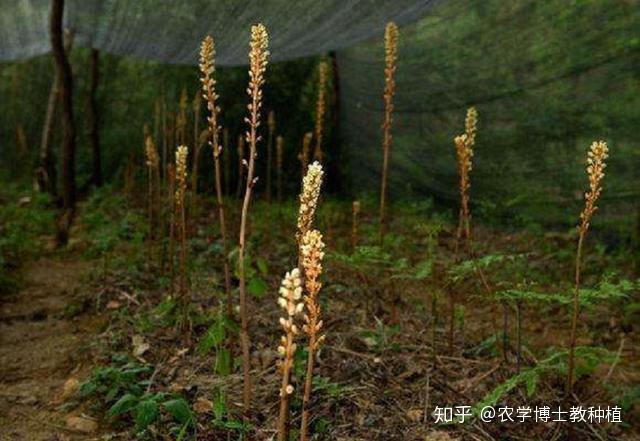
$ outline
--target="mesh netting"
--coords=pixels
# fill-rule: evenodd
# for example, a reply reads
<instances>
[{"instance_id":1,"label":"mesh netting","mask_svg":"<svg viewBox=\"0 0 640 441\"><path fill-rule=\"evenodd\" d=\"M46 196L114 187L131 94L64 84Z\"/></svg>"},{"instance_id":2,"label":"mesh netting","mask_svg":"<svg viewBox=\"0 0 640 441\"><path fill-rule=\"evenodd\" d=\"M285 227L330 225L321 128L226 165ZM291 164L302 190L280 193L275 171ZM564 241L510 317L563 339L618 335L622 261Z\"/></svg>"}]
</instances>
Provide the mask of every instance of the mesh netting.
<instances>
[{"instance_id":1,"label":"mesh netting","mask_svg":"<svg viewBox=\"0 0 640 441\"><path fill-rule=\"evenodd\" d=\"M265 23L270 35L270 46L273 61L289 59L346 47L375 35L389 19L402 24L414 21L434 4L437 0L295 0L256 0L246 1L222 0L67 0L65 10L65 27L74 31L76 44L102 50L113 54L124 55L170 63L196 64L199 45L205 35L212 34L216 40L218 65L246 64L249 27L257 22ZM45 53L50 49L47 23L50 0L0 0L0 60L22 59Z\"/></svg>"},{"instance_id":2,"label":"mesh netting","mask_svg":"<svg viewBox=\"0 0 640 441\"><path fill-rule=\"evenodd\" d=\"M347 162L337 161L352 189L376 192L380 180L383 71L384 56L382 37L385 23L392 19L401 25L393 133L394 137L390 188L394 200L403 195L429 197L455 204L458 197L453 137L462 131L466 107L476 105L480 116L471 192L474 214L563 225L575 223L586 181L584 166L586 150L593 139L606 139L612 148L598 222L610 221L610 225L628 227L640 196L640 150L636 140L640 109L640 9L635 1L602 1L468 0L321 0L255 0L246 2L215 0L67 0L65 26L75 31L75 45L96 47L106 52L171 63L196 64L199 40L209 32L217 38L218 65L245 64L249 25L261 20L269 29L274 62L338 49L341 149ZM0 60L22 59L49 51L48 22L49 0L0 0Z\"/></svg>"},{"instance_id":3,"label":"mesh netting","mask_svg":"<svg viewBox=\"0 0 640 441\"><path fill-rule=\"evenodd\" d=\"M391 189L397 198L404 194L427 196L454 203L458 196L453 136L463 132L466 107L474 104L479 110L479 133L476 143L471 193L475 214L535 222L575 224L587 183L584 170L586 151L593 140L606 139L612 147L601 206L600 218L609 220L613 226L629 226L640 197L640 153L636 130L640 115L640 38L640 9L631 2L580 2L520 0L512 1L489 0L481 2L455 1L443 3L420 21L400 30L391 177ZM376 41L339 52L342 95L341 125L352 185L359 190L377 189L382 159L380 125L372 122L382 122L384 53L381 28Z\"/></svg>"}]
</instances>

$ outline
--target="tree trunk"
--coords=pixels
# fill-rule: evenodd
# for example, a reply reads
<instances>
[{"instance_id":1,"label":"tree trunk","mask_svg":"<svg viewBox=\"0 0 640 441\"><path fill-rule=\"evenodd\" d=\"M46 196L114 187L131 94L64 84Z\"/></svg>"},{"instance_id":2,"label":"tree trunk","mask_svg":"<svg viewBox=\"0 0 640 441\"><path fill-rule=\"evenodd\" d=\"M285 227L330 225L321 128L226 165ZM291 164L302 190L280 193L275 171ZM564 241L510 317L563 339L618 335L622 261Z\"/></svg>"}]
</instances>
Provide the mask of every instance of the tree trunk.
<instances>
[{"instance_id":1,"label":"tree trunk","mask_svg":"<svg viewBox=\"0 0 640 441\"><path fill-rule=\"evenodd\" d=\"M75 210L76 200L75 165L76 136L75 125L73 115L72 90L73 86L71 68L64 49L62 27L64 8L64 0L51 0L50 31L51 45L56 67L56 74L59 78L59 89L62 113L63 144L62 171L62 214L58 222L58 229L57 238L59 244L66 244L69 230Z\"/></svg>"},{"instance_id":2,"label":"tree trunk","mask_svg":"<svg viewBox=\"0 0 640 441\"><path fill-rule=\"evenodd\" d=\"M90 85L88 117L89 131L89 136L92 153L92 175L91 182L94 186L98 187L102 186L101 154L99 130L99 120L97 98L97 91L99 83L99 51L92 48L90 58L90 70L91 80Z\"/></svg>"},{"instance_id":3,"label":"tree trunk","mask_svg":"<svg viewBox=\"0 0 640 441\"><path fill-rule=\"evenodd\" d=\"M39 156L39 166L36 172L37 183L40 191L49 193L54 201L58 201L57 179L56 160L52 145L53 130L56 111L59 101L60 88L59 84L60 80L59 75L55 71L49 94L45 119L43 127ZM72 47L73 41L73 32L68 32L65 36L65 52L69 53Z\"/></svg>"}]
</instances>

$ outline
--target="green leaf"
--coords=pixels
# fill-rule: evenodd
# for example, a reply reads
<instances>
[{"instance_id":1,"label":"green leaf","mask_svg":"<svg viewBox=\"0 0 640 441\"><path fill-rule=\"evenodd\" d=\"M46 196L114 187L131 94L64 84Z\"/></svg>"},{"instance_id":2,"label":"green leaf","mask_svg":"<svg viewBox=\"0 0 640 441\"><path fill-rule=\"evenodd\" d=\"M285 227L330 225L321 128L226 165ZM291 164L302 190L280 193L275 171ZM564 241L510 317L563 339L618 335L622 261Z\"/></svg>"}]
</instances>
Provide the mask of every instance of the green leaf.
<instances>
[{"instance_id":1,"label":"green leaf","mask_svg":"<svg viewBox=\"0 0 640 441\"><path fill-rule=\"evenodd\" d=\"M146 429L151 423L155 421L158 415L158 405L156 401L152 399L147 399L139 402L135 409L135 421L138 431L142 431Z\"/></svg>"},{"instance_id":2,"label":"green leaf","mask_svg":"<svg viewBox=\"0 0 640 441\"><path fill-rule=\"evenodd\" d=\"M227 412L226 399L225 393L220 389L214 396L213 407L214 419L220 421L224 418Z\"/></svg>"},{"instance_id":3,"label":"green leaf","mask_svg":"<svg viewBox=\"0 0 640 441\"><path fill-rule=\"evenodd\" d=\"M217 427L230 430L238 430L244 432L249 432L250 426L240 421L234 420L228 421L214 421L214 423Z\"/></svg>"},{"instance_id":4,"label":"green leaf","mask_svg":"<svg viewBox=\"0 0 640 441\"><path fill-rule=\"evenodd\" d=\"M127 413L128 412L135 407L140 398L132 394L125 394L110 408L108 412L108 416L112 417Z\"/></svg>"},{"instance_id":5,"label":"green leaf","mask_svg":"<svg viewBox=\"0 0 640 441\"><path fill-rule=\"evenodd\" d=\"M527 396L530 397L535 393L537 387L538 379L538 375L531 375L525 379L526 388Z\"/></svg>"},{"instance_id":6,"label":"green leaf","mask_svg":"<svg viewBox=\"0 0 640 441\"><path fill-rule=\"evenodd\" d=\"M264 276L268 275L269 271L267 262L264 258L258 257L256 261L256 264L260 273Z\"/></svg>"},{"instance_id":7,"label":"green leaf","mask_svg":"<svg viewBox=\"0 0 640 441\"><path fill-rule=\"evenodd\" d=\"M258 277L254 277L249 280L248 287L248 292L255 297L260 298L264 296L268 290L268 286L266 282L262 279Z\"/></svg>"},{"instance_id":8,"label":"green leaf","mask_svg":"<svg viewBox=\"0 0 640 441\"><path fill-rule=\"evenodd\" d=\"M226 348L220 348L217 352L216 360L214 369L217 374L221 376L226 376L230 375L232 368L232 361L231 352Z\"/></svg>"},{"instance_id":9,"label":"green leaf","mask_svg":"<svg viewBox=\"0 0 640 441\"><path fill-rule=\"evenodd\" d=\"M191 423L195 420L192 412L187 402L182 398L179 398L166 401L163 404L164 409L170 414L179 422L183 424Z\"/></svg>"},{"instance_id":10,"label":"green leaf","mask_svg":"<svg viewBox=\"0 0 640 441\"><path fill-rule=\"evenodd\" d=\"M226 337L226 323L223 316L218 316L215 321L209 328L203 338L199 344L198 349L201 354L205 354L209 352L213 347L219 347L223 344Z\"/></svg>"}]
</instances>

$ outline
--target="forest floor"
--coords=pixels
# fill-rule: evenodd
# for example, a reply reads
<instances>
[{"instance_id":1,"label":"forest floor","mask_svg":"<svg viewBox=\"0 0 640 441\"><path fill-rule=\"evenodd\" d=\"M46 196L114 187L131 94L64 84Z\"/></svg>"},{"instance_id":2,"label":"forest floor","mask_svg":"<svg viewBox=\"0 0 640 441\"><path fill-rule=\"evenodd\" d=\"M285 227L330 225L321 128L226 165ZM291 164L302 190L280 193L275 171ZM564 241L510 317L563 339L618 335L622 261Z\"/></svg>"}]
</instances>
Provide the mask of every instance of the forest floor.
<instances>
[{"instance_id":1,"label":"forest floor","mask_svg":"<svg viewBox=\"0 0 640 441\"><path fill-rule=\"evenodd\" d=\"M84 311L83 276L91 263L74 255L49 253L29 263L24 270L22 288L12 295L3 297L0 307L0 441L58 441L92 439L89 435L97 430L97 424L91 419L76 415L64 410L64 401L77 391L78 379L87 376L91 369L91 359L89 346L92 336L98 332L104 320L94 313L78 314Z\"/></svg>"},{"instance_id":2,"label":"forest floor","mask_svg":"<svg viewBox=\"0 0 640 441\"><path fill-rule=\"evenodd\" d=\"M435 424L433 413L436 407L477 406L482 403L507 406L622 406L624 424L580 423L572 429L579 440L636 440L640 431L640 347L638 343L639 285L628 250L603 245L594 234L585 263L585 305L579 328L580 378L569 401L564 395L568 314L566 293L570 292L575 239L572 233L516 232L477 226L475 259L458 258L452 224L429 208L396 208L384 251L377 247L375 216L362 216L357 247L351 245L350 204L327 202L316 220L327 245L324 285L321 298L327 339L319 354L315 375L312 430L320 441L430 441L567 440L568 423L483 423L476 418L464 424ZM82 206L72 246L64 251L50 251L25 263L19 290L0 299L0 441L149 440L227 440L268 441L274 439L280 378L276 369L279 311L275 298L282 274L295 264L295 206L257 204L251 229L249 275L253 403L248 424L242 422L240 359L237 344L237 312L231 321L224 317L221 247L211 201L202 201L201 217L191 225L189 245L189 333L183 330L165 254L166 243L147 243L143 205L104 192ZM299 351L292 379L298 393L304 376L304 350ZM473 267L481 264L494 292L486 293ZM534 290L540 295L501 299L498 292ZM301 401L292 399L292 434L299 423ZM365 204L365 213L376 212Z\"/></svg>"}]
</instances>

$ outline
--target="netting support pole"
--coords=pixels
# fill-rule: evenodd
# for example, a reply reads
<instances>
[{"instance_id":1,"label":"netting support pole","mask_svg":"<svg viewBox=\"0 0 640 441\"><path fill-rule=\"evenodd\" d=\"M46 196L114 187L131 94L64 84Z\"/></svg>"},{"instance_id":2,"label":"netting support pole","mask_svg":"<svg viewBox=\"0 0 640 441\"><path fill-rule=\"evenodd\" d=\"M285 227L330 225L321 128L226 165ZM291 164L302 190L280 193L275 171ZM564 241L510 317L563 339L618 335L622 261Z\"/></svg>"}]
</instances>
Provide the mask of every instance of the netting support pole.
<instances>
[{"instance_id":1,"label":"netting support pole","mask_svg":"<svg viewBox=\"0 0 640 441\"><path fill-rule=\"evenodd\" d=\"M69 230L75 213L76 201L75 163L76 143L76 131L73 114L72 90L73 86L71 69L64 48L62 27L64 10L64 0L52 0L50 18L50 33L52 53L55 61L56 74L59 78L59 92L62 114L63 147L61 176L62 188L62 212L57 224L57 241L60 246L67 243Z\"/></svg>"},{"instance_id":2,"label":"netting support pole","mask_svg":"<svg viewBox=\"0 0 640 441\"><path fill-rule=\"evenodd\" d=\"M91 146L92 156L92 171L91 184L97 187L102 186L103 181L102 176L100 138L99 129L99 116L97 100L97 92L99 84L99 51L92 48L90 56L90 84L88 114L89 138Z\"/></svg>"}]
</instances>

